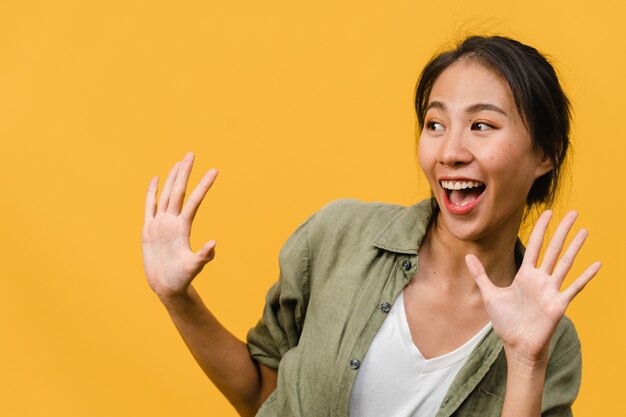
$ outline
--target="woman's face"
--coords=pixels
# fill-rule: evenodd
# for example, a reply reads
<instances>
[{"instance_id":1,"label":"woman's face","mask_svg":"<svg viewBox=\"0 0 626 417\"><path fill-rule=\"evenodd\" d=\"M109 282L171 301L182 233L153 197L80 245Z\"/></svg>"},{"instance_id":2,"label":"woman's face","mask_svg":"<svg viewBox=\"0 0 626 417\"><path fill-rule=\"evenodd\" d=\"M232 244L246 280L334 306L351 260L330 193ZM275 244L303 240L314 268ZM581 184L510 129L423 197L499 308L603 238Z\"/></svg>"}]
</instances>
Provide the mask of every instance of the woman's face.
<instances>
[{"instance_id":1,"label":"woman's face","mask_svg":"<svg viewBox=\"0 0 626 417\"><path fill-rule=\"evenodd\" d=\"M549 171L552 165L539 149L533 146L530 136L517 110L511 90L507 82L493 71L476 62L461 59L443 71L434 84L430 95L424 124L419 143L419 161L441 210L439 221L455 237L462 240L479 240L491 237L496 239L499 232L512 233L516 236L522 219L527 195L535 179Z\"/></svg>"}]
</instances>

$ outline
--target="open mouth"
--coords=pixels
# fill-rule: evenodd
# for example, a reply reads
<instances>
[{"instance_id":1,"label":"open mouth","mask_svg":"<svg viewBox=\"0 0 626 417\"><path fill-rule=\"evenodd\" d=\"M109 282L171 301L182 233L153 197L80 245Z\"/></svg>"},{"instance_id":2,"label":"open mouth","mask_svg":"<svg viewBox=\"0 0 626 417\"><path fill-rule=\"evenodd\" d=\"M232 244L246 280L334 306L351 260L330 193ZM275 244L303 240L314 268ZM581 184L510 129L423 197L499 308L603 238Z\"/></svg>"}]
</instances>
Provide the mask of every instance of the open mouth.
<instances>
[{"instance_id":1,"label":"open mouth","mask_svg":"<svg viewBox=\"0 0 626 417\"><path fill-rule=\"evenodd\" d=\"M479 181L461 180L442 180L440 183L446 194L448 202L452 205L461 208L468 207L478 200L486 188L485 184Z\"/></svg>"}]
</instances>

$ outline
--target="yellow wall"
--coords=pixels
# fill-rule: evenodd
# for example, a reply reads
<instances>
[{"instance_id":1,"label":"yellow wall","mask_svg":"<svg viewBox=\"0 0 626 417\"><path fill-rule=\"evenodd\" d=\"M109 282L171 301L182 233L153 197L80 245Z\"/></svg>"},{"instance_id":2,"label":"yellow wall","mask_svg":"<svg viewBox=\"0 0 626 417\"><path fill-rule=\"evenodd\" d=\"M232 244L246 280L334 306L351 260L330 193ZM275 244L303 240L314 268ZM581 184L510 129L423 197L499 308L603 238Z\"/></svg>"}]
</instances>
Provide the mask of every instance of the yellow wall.
<instances>
[{"instance_id":1,"label":"yellow wall","mask_svg":"<svg viewBox=\"0 0 626 417\"><path fill-rule=\"evenodd\" d=\"M579 416L617 415L621 410L626 352L623 251L625 193L622 185L626 140L623 129L626 63L626 10L621 2L476 1L314 1L178 2L119 0L98 2L61 0L1 2L0 9L0 247L0 416L232 416L236 415L195 364L142 276L140 237L145 189L152 175L164 176L172 163L190 149L198 154L194 183L202 170L217 166L221 175L199 215L192 242L196 245L213 237L218 243L218 256L199 278L196 285L213 311L241 338L258 317L266 288L277 276L277 252L291 231L311 213L334 198L347 197L410 204L429 193L417 172L412 94L416 78L427 58L444 43L476 29L507 34L534 45L553 57L575 108L574 156L571 172L572 183L562 208L577 208L591 235L576 270L598 258L605 263L602 272L569 309L584 345L584 384L574 412Z\"/></svg>"}]
</instances>

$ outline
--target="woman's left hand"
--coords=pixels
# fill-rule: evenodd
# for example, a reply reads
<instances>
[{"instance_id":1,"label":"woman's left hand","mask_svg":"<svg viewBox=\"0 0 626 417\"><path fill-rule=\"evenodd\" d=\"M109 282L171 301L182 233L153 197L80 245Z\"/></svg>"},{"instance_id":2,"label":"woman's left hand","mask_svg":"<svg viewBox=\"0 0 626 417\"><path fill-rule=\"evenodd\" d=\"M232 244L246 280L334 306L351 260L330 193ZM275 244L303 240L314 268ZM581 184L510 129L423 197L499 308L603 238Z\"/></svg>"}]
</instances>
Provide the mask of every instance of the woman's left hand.
<instances>
[{"instance_id":1,"label":"woman's left hand","mask_svg":"<svg viewBox=\"0 0 626 417\"><path fill-rule=\"evenodd\" d=\"M569 286L561 293L560 288L588 234L585 229L580 230L574 238L558 263L559 256L563 250L565 241L578 214L573 211L568 213L561 222L550 242L540 265L538 265L540 252L552 213L546 210L540 217L531 234L522 264L510 287L502 288L495 286L487 275L483 266L476 256L468 254L465 260L469 270L479 286L487 312L492 322L494 330L503 343L508 360L514 360L525 366L533 366L547 363L549 342L554 331L570 303L574 298L596 274L601 266L600 262L593 263Z\"/></svg>"}]
</instances>

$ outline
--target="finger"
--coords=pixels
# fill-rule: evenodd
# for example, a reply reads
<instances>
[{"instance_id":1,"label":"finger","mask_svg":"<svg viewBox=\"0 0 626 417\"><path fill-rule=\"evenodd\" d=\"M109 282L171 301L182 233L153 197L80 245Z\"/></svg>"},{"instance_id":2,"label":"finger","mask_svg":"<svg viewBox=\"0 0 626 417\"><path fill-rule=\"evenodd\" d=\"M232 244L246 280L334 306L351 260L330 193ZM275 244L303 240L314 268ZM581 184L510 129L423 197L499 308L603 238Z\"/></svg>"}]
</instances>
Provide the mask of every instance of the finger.
<instances>
[{"instance_id":1,"label":"finger","mask_svg":"<svg viewBox=\"0 0 626 417\"><path fill-rule=\"evenodd\" d=\"M153 177L150 182L147 193L146 197L145 206L145 215L144 222L146 223L153 218L156 213L156 197L158 185L158 177Z\"/></svg>"},{"instance_id":2,"label":"finger","mask_svg":"<svg viewBox=\"0 0 626 417\"><path fill-rule=\"evenodd\" d=\"M551 274L562 250L566 239L578 215L578 213L574 211L570 211L563 219L560 223L548 246L544 255L540 269L546 273Z\"/></svg>"},{"instance_id":3,"label":"finger","mask_svg":"<svg viewBox=\"0 0 626 417\"><path fill-rule=\"evenodd\" d=\"M478 285L482 295L484 299L494 289L494 285L488 277L483 265L480 261L475 255L471 254L467 254L465 257L465 261L468 269Z\"/></svg>"},{"instance_id":4,"label":"finger","mask_svg":"<svg viewBox=\"0 0 626 417\"><path fill-rule=\"evenodd\" d=\"M602 265L600 262L596 262L589 267L561 294L566 298L568 305L576 296L589 282L597 273L600 269Z\"/></svg>"},{"instance_id":5,"label":"finger","mask_svg":"<svg viewBox=\"0 0 626 417\"><path fill-rule=\"evenodd\" d=\"M581 229L576 235L570 244L567 250L559 262L553 274L553 276L556 280L559 286L560 286L571 268L578 253L582 247L588 235L587 229Z\"/></svg>"},{"instance_id":6,"label":"finger","mask_svg":"<svg viewBox=\"0 0 626 417\"><path fill-rule=\"evenodd\" d=\"M161 193L158 204L157 212L161 213L166 211L169 203L170 195L171 190L181 163L180 161L175 163L170 172L166 180Z\"/></svg>"},{"instance_id":7,"label":"finger","mask_svg":"<svg viewBox=\"0 0 626 417\"><path fill-rule=\"evenodd\" d=\"M547 210L542 213L532 231L528 241L526 250L522 264L524 265L528 265L534 268L536 267L546 231L552 216L552 210Z\"/></svg>"},{"instance_id":8,"label":"finger","mask_svg":"<svg viewBox=\"0 0 626 417\"><path fill-rule=\"evenodd\" d=\"M216 242L213 240L211 240L205 244L196 254L204 263L211 261L214 258L215 254L215 250Z\"/></svg>"},{"instance_id":9,"label":"finger","mask_svg":"<svg viewBox=\"0 0 626 417\"><path fill-rule=\"evenodd\" d=\"M192 222L201 203L217 177L218 171L215 169L210 169L204 176L190 195L181 213L181 216L190 222Z\"/></svg>"},{"instance_id":10,"label":"finger","mask_svg":"<svg viewBox=\"0 0 626 417\"><path fill-rule=\"evenodd\" d=\"M178 215L180 213L186 190L189 176L193 166L194 154L189 151L185 156L179 168L175 181L173 185L167 210L170 213Z\"/></svg>"}]
</instances>

